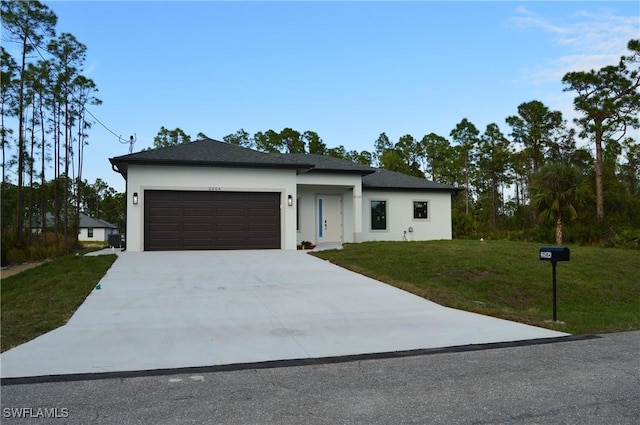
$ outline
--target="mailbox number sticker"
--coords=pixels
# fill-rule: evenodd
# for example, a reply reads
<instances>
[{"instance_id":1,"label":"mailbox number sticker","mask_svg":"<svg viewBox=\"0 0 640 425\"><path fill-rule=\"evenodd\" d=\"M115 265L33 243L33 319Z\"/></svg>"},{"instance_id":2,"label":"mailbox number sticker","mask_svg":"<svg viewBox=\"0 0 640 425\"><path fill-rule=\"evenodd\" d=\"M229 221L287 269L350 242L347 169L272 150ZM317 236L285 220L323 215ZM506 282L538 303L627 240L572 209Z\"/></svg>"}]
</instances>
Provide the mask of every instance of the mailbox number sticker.
<instances>
[{"instance_id":1,"label":"mailbox number sticker","mask_svg":"<svg viewBox=\"0 0 640 425\"><path fill-rule=\"evenodd\" d=\"M543 259L551 259L552 257L552 252L548 251L541 251L540 254L540 258Z\"/></svg>"}]
</instances>

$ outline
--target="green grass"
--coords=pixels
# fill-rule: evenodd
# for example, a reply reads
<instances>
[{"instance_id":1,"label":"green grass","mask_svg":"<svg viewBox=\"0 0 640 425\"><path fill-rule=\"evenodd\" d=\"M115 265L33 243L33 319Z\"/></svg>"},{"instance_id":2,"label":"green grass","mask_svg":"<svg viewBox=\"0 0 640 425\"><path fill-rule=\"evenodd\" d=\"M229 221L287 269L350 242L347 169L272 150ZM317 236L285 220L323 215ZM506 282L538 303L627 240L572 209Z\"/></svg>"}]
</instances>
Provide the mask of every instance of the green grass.
<instances>
[{"instance_id":1,"label":"green grass","mask_svg":"<svg viewBox=\"0 0 640 425\"><path fill-rule=\"evenodd\" d=\"M65 324L90 293L115 260L117 255L108 255L92 257L69 255L54 260L7 278L1 280L1 337L0 350L5 351Z\"/></svg>"},{"instance_id":2,"label":"green grass","mask_svg":"<svg viewBox=\"0 0 640 425\"><path fill-rule=\"evenodd\" d=\"M640 251L571 246L571 262L557 262L557 314L558 324L552 321L552 270L550 262L538 260L540 244L502 241L455 240L420 242L373 242L345 245L343 250L318 252L313 254L349 269L395 286L446 306L576 334L602 333L640 329Z\"/></svg>"}]
</instances>

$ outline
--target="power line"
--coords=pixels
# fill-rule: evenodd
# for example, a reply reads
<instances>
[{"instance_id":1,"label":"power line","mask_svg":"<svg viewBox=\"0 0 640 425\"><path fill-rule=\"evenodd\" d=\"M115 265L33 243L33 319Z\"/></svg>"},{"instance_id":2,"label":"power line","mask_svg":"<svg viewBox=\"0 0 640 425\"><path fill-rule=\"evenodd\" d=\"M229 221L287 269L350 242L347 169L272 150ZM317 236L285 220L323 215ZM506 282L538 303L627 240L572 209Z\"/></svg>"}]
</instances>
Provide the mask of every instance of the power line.
<instances>
[{"instance_id":1,"label":"power line","mask_svg":"<svg viewBox=\"0 0 640 425\"><path fill-rule=\"evenodd\" d=\"M137 140L137 136L131 135L129 141L123 139L122 136L117 134L107 126L99 119L82 103L78 99L73 93L69 93L74 100L81 106L84 111L88 114L100 125L106 130L118 139L121 144L129 144L129 153L132 153L134 144ZM49 62L42 54L39 48L36 44L32 42L31 38L27 35L27 40L29 44L38 54L44 62ZM50 70L57 78L60 78L59 75L53 67L51 67ZM45 49L50 55L54 55L45 48Z\"/></svg>"}]
</instances>

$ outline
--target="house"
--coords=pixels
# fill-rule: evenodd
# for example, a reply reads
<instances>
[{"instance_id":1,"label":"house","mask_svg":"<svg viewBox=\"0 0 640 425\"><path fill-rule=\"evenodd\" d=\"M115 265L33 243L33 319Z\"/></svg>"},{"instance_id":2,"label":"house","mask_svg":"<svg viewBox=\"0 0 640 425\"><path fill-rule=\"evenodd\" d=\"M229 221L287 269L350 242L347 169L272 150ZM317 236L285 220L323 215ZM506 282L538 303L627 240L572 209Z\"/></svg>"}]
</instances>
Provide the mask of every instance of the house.
<instances>
[{"instance_id":1,"label":"house","mask_svg":"<svg viewBox=\"0 0 640 425\"><path fill-rule=\"evenodd\" d=\"M110 158L113 169L125 178L127 198L127 250L132 251L221 249L294 249L303 240L316 244L392 240L421 240L452 239L451 196L458 188L326 156L302 154L269 154L209 139L192 142Z\"/></svg>"},{"instance_id":2,"label":"house","mask_svg":"<svg viewBox=\"0 0 640 425\"><path fill-rule=\"evenodd\" d=\"M119 227L100 219L95 219L83 213L79 213L79 228L78 241L107 241L110 234L119 234ZM41 223L42 219L39 215L32 217L31 226L33 233L40 233L43 227ZM47 212L45 215L46 228L52 231L55 227L55 219L52 213ZM75 221L75 211L70 211L70 221Z\"/></svg>"},{"instance_id":3,"label":"house","mask_svg":"<svg viewBox=\"0 0 640 425\"><path fill-rule=\"evenodd\" d=\"M100 219L95 219L83 213L80 213L79 218L79 230L78 241L108 241L108 236L112 234L119 234L119 230L118 227L110 223Z\"/></svg>"}]
</instances>

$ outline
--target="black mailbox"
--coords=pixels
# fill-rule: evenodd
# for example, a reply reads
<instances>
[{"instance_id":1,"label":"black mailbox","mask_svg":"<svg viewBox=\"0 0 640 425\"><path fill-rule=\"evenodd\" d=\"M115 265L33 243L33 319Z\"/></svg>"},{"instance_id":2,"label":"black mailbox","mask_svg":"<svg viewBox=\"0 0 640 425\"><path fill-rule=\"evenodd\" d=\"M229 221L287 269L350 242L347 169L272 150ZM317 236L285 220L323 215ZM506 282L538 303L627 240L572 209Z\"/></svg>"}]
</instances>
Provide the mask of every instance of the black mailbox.
<instances>
[{"instance_id":1,"label":"black mailbox","mask_svg":"<svg viewBox=\"0 0 640 425\"><path fill-rule=\"evenodd\" d=\"M550 247L541 247L539 251L539 256L540 260L553 261L553 262L560 261L570 261L570 252L569 248L565 247L560 247L552 246Z\"/></svg>"}]
</instances>

